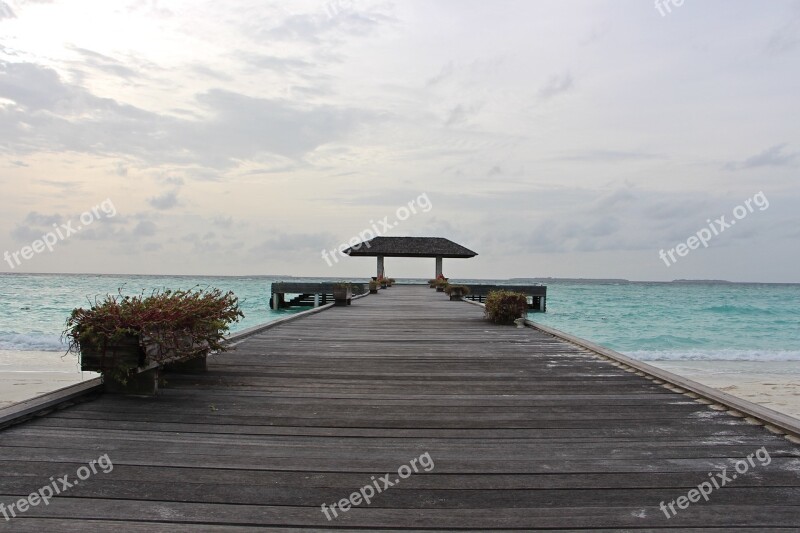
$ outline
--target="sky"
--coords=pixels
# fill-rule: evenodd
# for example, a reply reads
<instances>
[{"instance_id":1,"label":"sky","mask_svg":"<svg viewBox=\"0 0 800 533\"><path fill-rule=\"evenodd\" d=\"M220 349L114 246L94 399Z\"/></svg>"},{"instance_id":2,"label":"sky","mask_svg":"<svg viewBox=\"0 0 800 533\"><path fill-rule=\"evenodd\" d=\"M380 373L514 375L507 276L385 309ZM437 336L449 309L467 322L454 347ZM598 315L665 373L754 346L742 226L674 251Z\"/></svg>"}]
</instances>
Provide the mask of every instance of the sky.
<instances>
[{"instance_id":1,"label":"sky","mask_svg":"<svg viewBox=\"0 0 800 533\"><path fill-rule=\"evenodd\" d=\"M472 259L444 261L445 275L458 278L573 277L643 280L724 279L733 281L800 282L800 196L797 185L800 157L800 1L685 0L537 1L410 0L396 1L166 1L0 0L0 272L40 272L219 275L374 276L375 259L340 257L338 247L370 234L446 237L479 253ZM387 276L431 277L434 260L386 259Z\"/></svg>"}]
</instances>

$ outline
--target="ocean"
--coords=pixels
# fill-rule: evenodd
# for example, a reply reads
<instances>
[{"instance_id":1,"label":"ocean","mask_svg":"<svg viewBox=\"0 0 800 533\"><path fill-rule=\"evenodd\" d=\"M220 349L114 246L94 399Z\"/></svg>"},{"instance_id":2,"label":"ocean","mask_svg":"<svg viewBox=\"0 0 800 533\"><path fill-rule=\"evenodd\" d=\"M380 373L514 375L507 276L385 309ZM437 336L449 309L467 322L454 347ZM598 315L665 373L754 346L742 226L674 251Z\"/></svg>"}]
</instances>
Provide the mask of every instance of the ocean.
<instances>
[{"instance_id":1,"label":"ocean","mask_svg":"<svg viewBox=\"0 0 800 533\"><path fill-rule=\"evenodd\" d=\"M639 360L650 361L678 361L697 360L720 361L800 361L800 285L725 283L589 283L556 282L548 284L547 313L529 316L535 321L592 341Z\"/></svg>"},{"instance_id":2,"label":"ocean","mask_svg":"<svg viewBox=\"0 0 800 533\"><path fill-rule=\"evenodd\" d=\"M800 285L713 283L683 283L593 282L548 280L547 313L531 313L529 318L645 361L699 360L720 361L800 361ZM254 276L248 277L203 277L36 274L0 274L0 350L7 352L65 352L59 335L72 308L89 306L93 300L111 293L137 294L158 289L188 289L194 287L212 287L235 292L246 318L231 328L236 331L295 313L298 309L275 311L269 309L270 284L279 278ZM292 278L293 281L320 281L324 278ZM493 283L520 283L516 281L481 280Z\"/></svg>"}]
</instances>

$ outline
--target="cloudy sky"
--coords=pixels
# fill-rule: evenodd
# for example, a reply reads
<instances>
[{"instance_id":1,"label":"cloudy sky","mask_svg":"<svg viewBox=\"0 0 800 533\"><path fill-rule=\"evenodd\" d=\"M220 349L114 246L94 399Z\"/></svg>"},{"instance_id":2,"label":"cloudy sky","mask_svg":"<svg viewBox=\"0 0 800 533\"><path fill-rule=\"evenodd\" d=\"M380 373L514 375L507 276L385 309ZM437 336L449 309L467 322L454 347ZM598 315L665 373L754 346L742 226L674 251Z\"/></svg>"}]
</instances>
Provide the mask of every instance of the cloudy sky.
<instances>
[{"instance_id":1,"label":"cloudy sky","mask_svg":"<svg viewBox=\"0 0 800 533\"><path fill-rule=\"evenodd\" d=\"M480 253L475 259L445 261L445 274L455 277L616 277L643 280L693 278L800 283L800 196L797 185L800 160L800 1L686 0L680 7L643 0L584 1L360 0L300 1L0 0L0 253L8 252L0 272L62 272L204 274L372 275L375 259L347 257L329 266L321 255L385 220L393 226L385 235L445 236ZM394 277L432 275L433 260L387 260L387 272ZM718 233L702 246L662 259L658 251L674 249L711 224ZM61 231L52 249L24 250L46 234ZM424 198L416 213L397 209Z\"/></svg>"}]
</instances>

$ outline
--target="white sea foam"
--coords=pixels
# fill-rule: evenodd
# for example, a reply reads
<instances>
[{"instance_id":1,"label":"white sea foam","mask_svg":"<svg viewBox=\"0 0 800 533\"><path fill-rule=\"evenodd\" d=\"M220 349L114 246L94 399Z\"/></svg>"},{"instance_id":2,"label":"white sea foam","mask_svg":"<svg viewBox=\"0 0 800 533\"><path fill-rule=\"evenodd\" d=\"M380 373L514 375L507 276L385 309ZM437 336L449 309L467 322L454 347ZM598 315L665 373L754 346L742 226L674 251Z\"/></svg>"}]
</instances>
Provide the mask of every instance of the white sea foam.
<instances>
[{"instance_id":1,"label":"white sea foam","mask_svg":"<svg viewBox=\"0 0 800 533\"><path fill-rule=\"evenodd\" d=\"M764 350L752 349L748 350L740 349L683 349L681 350L650 350L624 351L625 354L635 359L645 361L778 361L782 362L791 361L800 361L800 350Z\"/></svg>"},{"instance_id":2,"label":"white sea foam","mask_svg":"<svg viewBox=\"0 0 800 533\"><path fill-rule=\"evenodd\" d=\"M62 352L66 351L66 346L61 343L60 336L56 334L32 333L27 334L17 333L0 333L0 350L40 351L45 351Z\"/></svg>"}]
</instances>

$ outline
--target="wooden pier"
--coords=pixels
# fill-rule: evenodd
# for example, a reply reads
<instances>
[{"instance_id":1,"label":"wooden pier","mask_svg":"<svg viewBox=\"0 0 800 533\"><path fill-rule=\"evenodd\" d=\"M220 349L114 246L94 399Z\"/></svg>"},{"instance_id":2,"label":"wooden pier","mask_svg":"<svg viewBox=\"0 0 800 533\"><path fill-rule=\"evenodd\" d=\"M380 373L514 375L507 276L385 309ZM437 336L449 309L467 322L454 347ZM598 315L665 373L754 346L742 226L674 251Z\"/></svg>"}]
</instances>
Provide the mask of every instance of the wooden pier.
<instances>
[{"instance_id":1,"label":"wooden pier","mask_svg":"<svg viewBox=\"0 0 800 533\"><path fill-rule=\"evenodd\" d=\"M270 288L270 308L274 310L288 308L296 306L317 307L334 301L334 289L335 283L331 282L273 282ZM368 292L367 284L351 283L353 295L360 295ZM287 295L294 295L288 299Z\"/></svg>"},{"instance_id":2,"label":"wooden pier","mask_svg":"<svg viewBox=\"0 0 800 533\"><path fill-rule=\"evenodd\" d=\"M767 429L663 386L659 381L620 368L586 350L537 330L493 325L483 320L480 306L454 301L423 286L401 286L274 327L244 340L231 352L210 359L206 374L169 375L160 397L146 399L103 395L0 430L0 502L7 506L51 482L49 477L74 476L78 468L107 453L114 471L94 474L44 505L34 506L7 522L0 516L0 529L11 531L243 531L247 528L375 530L472 529L481 531L507 529L730 531L795 531L800 521L800 447ZM421 471L329 521L320 508L343 499L388 473L393 481L399 468L427 452L435 464L429 472ZM710 495L667 518L658 505L679 499L725 467L730 477L739 461L765 447L771 463L755 466Z\"/></svg>"}]
</instances>

